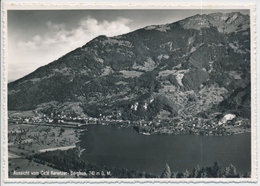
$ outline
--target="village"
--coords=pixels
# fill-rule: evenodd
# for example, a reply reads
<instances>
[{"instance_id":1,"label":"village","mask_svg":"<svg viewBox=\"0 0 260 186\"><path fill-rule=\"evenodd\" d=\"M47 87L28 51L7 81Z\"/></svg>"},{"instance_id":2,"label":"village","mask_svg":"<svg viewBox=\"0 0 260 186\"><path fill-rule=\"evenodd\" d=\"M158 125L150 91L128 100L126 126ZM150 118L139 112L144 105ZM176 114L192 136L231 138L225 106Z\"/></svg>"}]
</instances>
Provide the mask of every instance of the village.
<instances>
[{"instance_id":1,"label":"village","mask_svg":"<svg viewBox=\"0 0 260 186\"><path fill-rule=\"evenodd\" d=\"M220 113L216 113L210 116L210 118L206 118L198 116L197 117L191 116L186 116L185 119L182 117L177 117L169 119L155 119L151 121L147 121L143 119L138 121L122 120L121 113L107 116L100 114L99 117L75 117L61 113L57 113L45 114L34 110L30 116L15 115L9 116L8 121L9 125L15 124L19 126L19 124L23 124L42 126L47 126L60 127L81 129L85 129L87 125L93 124L110 125L117 125L118 127L122 127L133 128L138 132L144 134L172 134L176 135L181 134L188 134L205 135L209 136L218 135L220 136L225 135L230 135L247 132L250 132L251 125L250 124L250 120L237 116L234 114L227 114L220 118L215 117Z\"/></svg>"},{"instance_id":2,"label":"village","mask_svg":"<svg viewBox=\"0 0 260 186\"><path fill-rule=\"evenodd\" d=\"M35 154L49 151L62 150L66 150L74 148L81 154L84 149L80 149L78 142L80 141L80 135L86 130L88 125L115 125L120 128L124 127L133 129L142 135L166 134L169 135L179 135L183 134L188 135L196 135L217 136L230 135L248 132L250 132L250 120L235 116L234 114L227 114L222 118L209 120L202 117L187 117L184 119L180 117L172 118L171 120L163 119L156 119L152 121L139 120L139 121L122 120L119 113L118 117L100 115L100 118L88 117L73 117L60 113L58 114L52 113L48 115L40 112L33 111L28 114L19 112L13 113L8 117L8 146L9 168L11 172L20 170L20 167L27 167L31 170L47 169L48 165L43 162L40 163L27 159Z\"/></svg>"},{"instance_id":3,"label":"village","mask_svg":"<svg viewBox=\"0 0 260 186\"><path fill-rule=\"evenodd\" d=\"M145 134L170 134L174 135L185 134L204 135L209 136L215 136L232 135L246 132L250 132L250 120L245 119L243 118L239 118L233 121L226 121L225 123L221 123L221 121L214 120L210 120L198 117L191 117L193 118L183 120L182 118L177 118L173 120L170 121L166 120L160 120L156 122L152 122L146 123L142 125L136 126L138 132Z\"/></svg>"}]
</instances>

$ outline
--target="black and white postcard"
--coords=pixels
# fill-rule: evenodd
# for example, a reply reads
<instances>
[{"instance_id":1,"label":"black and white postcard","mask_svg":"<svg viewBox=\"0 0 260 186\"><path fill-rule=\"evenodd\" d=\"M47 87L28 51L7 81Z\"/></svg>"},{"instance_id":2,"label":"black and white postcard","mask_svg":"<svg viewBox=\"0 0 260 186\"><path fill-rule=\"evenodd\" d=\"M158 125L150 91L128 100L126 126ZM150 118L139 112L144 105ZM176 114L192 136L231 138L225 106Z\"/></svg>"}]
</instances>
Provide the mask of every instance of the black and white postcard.
<instances>
[{"instance_id":1,"label":"black and white postcard","mask_svg":"<svg viewBox=\"0 0 260 186\"><path fill-rule=\"evenodd\" d=\"M252 182L257 181L256 156L256 61L254 40L255 36L255 23L254 5L212 6L111 6L71 5L19 4L3 4L3 51L1 91L2 101L1 109L2 113L1 118L3 141L2 145L4 164L3 176L6 182L62 182L66 181L79 182L108 182L112 181L161 182L202 182L206 181L217 182Z\"/></svg>"}]
</instances>

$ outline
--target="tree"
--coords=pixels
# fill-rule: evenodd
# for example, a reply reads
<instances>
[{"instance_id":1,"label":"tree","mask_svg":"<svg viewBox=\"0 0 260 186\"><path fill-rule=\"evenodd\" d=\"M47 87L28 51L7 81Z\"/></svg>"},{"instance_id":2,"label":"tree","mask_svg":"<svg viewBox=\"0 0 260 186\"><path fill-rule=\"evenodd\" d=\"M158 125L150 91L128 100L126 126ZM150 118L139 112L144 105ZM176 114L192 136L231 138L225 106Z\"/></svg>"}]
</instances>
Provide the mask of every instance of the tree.
<instances>
[{"instance_id":1,"label":"tree","mask_svg":"<svg viewBox=\"0 0 260 186\"><path fill-rule=\"evenodd\" d=\"M65 130L64 128L60 128L60 132L62 133L66 131Z\"/></svg>"},{"instance_id":2,"label":"tree","mask_svg":"<svg viewBox=\"0 0 260 186\"><path fill-rule=\"evenodd\" d=\"M192 177L196 178L200 178L201 177L200 174L200 168L198 164L193 170Z\"/></svg>"},{"instance_id":3,"label":"tree","mask_svg":"<svg viewBox=\"0 0 260 186\"><path fill-rule=\"evenodd\" d=\"M65 130L64 128L60 128L60 131L59 136L63 135L62 134L63 132L64 134Z\"/></svg>"},{"instance_id":4,"label":"tree","mask_svg":"<svg viewBox=\"0 0 260 186\"><path fill-rule=\"evenodd\" d=\"M214 177L215 178L220 177L221 171L220 172L220 167L217 161L215 161L214 164L211 169L211 173L212 177Z\"/></svg>"},{"instance_id":5,"label":"tree","mask_svg":"<svg viewBox=\"0 0 260 186\"><path fill-rule=\"evenodd\" d=\"M190 177L190 173L186 168L186 170L183 174L183 178L189 178Z\"/></svg>"},{"instance_id":6,"label":"tree","mask_svg":"<svg viewBox=\"0 0 260 186\"><path fill-rule=\"evenodd\" d=\"M239 177L239 174L237 174L236 169L234 165L230 164L229 166L225 168L224 172L224 176L227 178L232 178Z\"/></svg>"},{"instance_id":7,"label":"tree","mask_svg":"<svg viewBox=\"0 0 260 186\"><path fill-rule=\"evenodd\" d=\"M205 168L203 167L201 170L201 178L208 178L208 174Z\"/></svg>"},{"instance_id":8,"label":"tree","mask_svg":"<svg viewBox=\"0 0 260 186\"><path fill-rule=\"evenodd\" d=\"M251 173L250 172L246 172L243 177L246 178L251 178Z\"/></svg>"},{"instance_id":9,"label":"tree","mask_svg":"<svg viewBox=\"0 0 260 186\"><path fill-rule=\"evenodd\" d=\"M161 176L161 178L171 178L171 173L172 175L170 168L168 164L166 163L164 170Z\"/></svg>"},{"instance_id":10,"label":"tree","mask_svg":"<svg viewBox=\"0 0 260 186\"><path fill-rule=\"evenodd\" d=\"M171 177L174 178L178 178L178 174L180 173L177 172L173 172Z\"/></svg>"}]
</instances>

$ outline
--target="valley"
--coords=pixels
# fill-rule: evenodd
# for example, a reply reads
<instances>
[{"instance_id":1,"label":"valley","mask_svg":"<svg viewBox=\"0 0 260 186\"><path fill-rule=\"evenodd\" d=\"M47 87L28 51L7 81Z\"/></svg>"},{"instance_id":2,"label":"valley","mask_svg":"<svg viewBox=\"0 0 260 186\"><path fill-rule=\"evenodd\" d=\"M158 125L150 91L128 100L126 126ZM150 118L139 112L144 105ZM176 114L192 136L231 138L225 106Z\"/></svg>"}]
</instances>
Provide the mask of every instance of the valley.
<instances>
[{"instance_id":1,"label":"valley","mask_svg":"<svg viewBox=\"0 0 260 186\"><path fill-rule=\"evenodd\" d=\"M25 169L32 171L47 169L46 166L56 171L103 171L108 172L112 168L115 177L157 177L166 163L166 173L169 168L166 160L170 162L174 170L184 172L180 174L169 174L170 177L187 177L220 176L243 177L234 171L230 175L228 171L216 174L210 164L219 159L224 162L226 168L233 160L241 171L244 167L239 162L246 162L246 171L250 172L250 167L251 107L250 16L238 12L226 13L198 14L176 22L160 25L152 25L121 35L110 37L101 35L52 62L17 80L8 83L8 153L10 174ZM204 167L208 167L206 174L204 168L198 168L199 174L185 174L185 168L191 169L201 162L202 150L206 158ZM181 164L178 160L184 156L196 152L195 165ZM157 148L161 150L159 159L155 156L149 158L150 152L155 154ZM92 177L114 177L110 175L88 175ZM156 160L157 164L152 171L148 169ZM238 156L245 150L248 157ZM128 168L114 167L125 163ZM138 149L144 154L139 157L136 153ZM179 144L184 144L187 150L179 151L183 146ZM197 146L193 150L189 150L193 143ZM236 158L233 158L233 150L237 151ZM186 156L183 161L189 161L190 157ZM233 165L226 170L235 170ZM203 147L202 138L207 145ZM133 153L131 157L124 152ZM108 155L110 161L105 163ZM138 162L132 167L134 161ZM64 177L73 176L68 174Z\"/></svg>"}]
</instances>

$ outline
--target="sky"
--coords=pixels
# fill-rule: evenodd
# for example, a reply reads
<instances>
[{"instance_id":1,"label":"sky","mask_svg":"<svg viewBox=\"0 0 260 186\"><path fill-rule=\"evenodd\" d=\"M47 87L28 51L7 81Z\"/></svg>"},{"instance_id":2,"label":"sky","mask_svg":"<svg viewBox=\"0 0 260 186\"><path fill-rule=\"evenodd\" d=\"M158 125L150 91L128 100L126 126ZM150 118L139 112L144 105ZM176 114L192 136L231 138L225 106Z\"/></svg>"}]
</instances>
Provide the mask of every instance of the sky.
<instances>
[{"instance_id":1,"label":"sky","mask_svg":"<svg viewBox=\"0 0 260 186\"><path fill-rule=\"evenodd\" d=\"M59 58L69 52L87 43L87 42L100 35L113 36L124 34L146 26L151 25L170 23L198 14L207 14L215 12L220 12L225 13L238 11L244 14L249 14L248 10L176 10L133 10L127 9L129 10L8 10L7 14L8 44L7 60L8 62L8 82L10 82L20 78L32 72L41 66L45 65Z\"/></svg>"}]
</instances>

